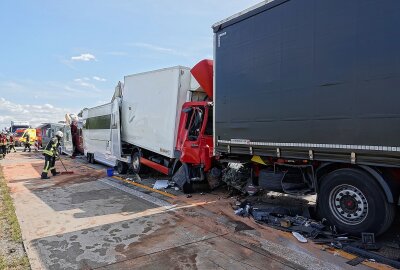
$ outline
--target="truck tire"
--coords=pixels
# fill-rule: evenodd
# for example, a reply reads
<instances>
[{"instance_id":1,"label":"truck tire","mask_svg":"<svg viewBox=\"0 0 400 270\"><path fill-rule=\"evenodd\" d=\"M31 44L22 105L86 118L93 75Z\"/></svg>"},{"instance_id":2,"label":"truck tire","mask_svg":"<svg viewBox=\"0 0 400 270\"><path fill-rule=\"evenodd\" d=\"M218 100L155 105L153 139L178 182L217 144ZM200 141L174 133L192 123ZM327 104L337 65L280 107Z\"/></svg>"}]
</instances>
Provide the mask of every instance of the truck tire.
<instances>
[{"instance_id":1,"label":"truck tire","mask_svg":"<svg viewBox=\"0 0 400 270\"><path fill-rule=\"evenodd\" d=\"M137 174L143 173L144 171L143 165L141 164L140 159L142 155L138 150L137 152L133 153L132 157L132 161L131 168L132 166L132 171Z\"/></svg>"},{"instance_id":2,"label":"truck tire","mask_svg":"<svg viewBox=\"0 0 400 270\"><path fill-rule=\"evenodd\" d=\"M90 160L89 161L91 164L95 164L95 160L94 155L92 152L90 155Z\"/></svg>"},{"instance_id":3,"label":"truck tire","mask_svg":"<svg viewBox=\"0 0 400 270\"><path fill-rule=\"evenodd\" d=\"M121 161L118 161L117 166L117 172L120 174L126 174L128 169L128 167L126 163Z\"/></svg>"},{"instance_id":4,"label":"truck tire","mask_svg":"<svg viewBox=\"0 0 400 270\"><path fill-rule=\"evenodd\" d=\"M379 235L389 228L394 219L395 207L387 201L385 194L372 176L362 170L345 168L347 169L339 169L328 174L322 180L318 196L318 213L321 218L325 218L340 231L355 235L359 235L363 232L369 232Z\"/></svg>"}]
</instances>

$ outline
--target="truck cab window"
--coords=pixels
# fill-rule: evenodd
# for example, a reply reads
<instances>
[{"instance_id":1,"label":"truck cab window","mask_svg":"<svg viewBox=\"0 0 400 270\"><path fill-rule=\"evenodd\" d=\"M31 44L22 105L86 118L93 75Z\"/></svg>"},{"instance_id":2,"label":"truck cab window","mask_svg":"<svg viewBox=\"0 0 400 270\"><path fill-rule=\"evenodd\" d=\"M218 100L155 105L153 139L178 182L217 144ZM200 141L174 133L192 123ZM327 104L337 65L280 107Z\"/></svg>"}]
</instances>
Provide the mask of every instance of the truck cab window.
<instances>
[{"instance_id":1,"label":"truck cab window","mask_svg":"<svg viewBox=\"0 0 400 270\"><path fill-rule=\"evenodd\" d=\"M189 110L186 112L187 116L185 126L186 131L188 128L189 130L190 123L191 123L194 110L192 109L190 110Z\"/></svg>"},{"instance_id":2,"label":"truck cab window","mask_svg":"<svg viewBox=\"0 0 400 270\"><path fill-rule=\"evenodd\" d=\"M189 130L188 137L189 140L192 141L196 141L200 133L202 126L204 114L203 109L199 108L195 108L193 111L193 115Z\"/></svg>"}]
</instances>

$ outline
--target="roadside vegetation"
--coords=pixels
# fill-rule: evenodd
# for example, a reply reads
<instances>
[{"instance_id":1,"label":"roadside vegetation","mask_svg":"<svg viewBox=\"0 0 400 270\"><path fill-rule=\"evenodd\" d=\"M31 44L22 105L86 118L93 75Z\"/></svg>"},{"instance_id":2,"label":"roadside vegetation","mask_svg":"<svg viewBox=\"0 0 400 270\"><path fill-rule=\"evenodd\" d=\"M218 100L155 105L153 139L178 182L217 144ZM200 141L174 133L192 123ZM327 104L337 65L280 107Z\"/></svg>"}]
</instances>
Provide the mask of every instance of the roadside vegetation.
<instances>
[{"instance_id":1,"label":"roadside vegetation","mask_svg":"<svg viewBox=\"0 0 400 270\"><path fill-rule=\"evenodd\" d=\"M30 269L30 265L23 246L21 232L19 224L15 213L15 209L13 203L6 181L0 167L0 270L7 269L12 269L21 270Z\"/></svg>"}]
</instances>

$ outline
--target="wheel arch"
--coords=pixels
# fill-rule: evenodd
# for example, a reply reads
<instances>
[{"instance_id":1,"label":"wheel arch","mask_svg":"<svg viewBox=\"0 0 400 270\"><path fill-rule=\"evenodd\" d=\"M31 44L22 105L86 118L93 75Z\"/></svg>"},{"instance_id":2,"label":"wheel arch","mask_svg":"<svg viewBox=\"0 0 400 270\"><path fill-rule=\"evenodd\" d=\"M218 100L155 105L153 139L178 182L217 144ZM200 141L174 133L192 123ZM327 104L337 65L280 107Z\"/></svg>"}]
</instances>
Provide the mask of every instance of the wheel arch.
<instances>
[{"instance_id":1,"label":"wheel arch","mask_svg":"<svg viewBox=\"0 0 400 270\"><path fill-rule=\"evenodd\" d=\"M134 146L136 147L133 147L131 152L131 156L133 156L133 154L137 152L141 153L142 152L141 148Z\"/></svg>"},{"instance_id":2,"label":"wheel arch","mask_svg":"<svg viewBox=\"0 0 400 270\"><path fill-rule=\"evenodd\" d=\"M372 167L364 165L351 165L343 163L327 162L317 168L316 172L315 172L317 184L316 190L318 194L318 192L320 185L323 180L324 176L338 169L348 168L359 169L367 173L372 176L382 189L385 195L388 202L391 203L395 203L394 199L394 195L391 189L384 176L376 169Z\"/></svg>"}]
</instances>

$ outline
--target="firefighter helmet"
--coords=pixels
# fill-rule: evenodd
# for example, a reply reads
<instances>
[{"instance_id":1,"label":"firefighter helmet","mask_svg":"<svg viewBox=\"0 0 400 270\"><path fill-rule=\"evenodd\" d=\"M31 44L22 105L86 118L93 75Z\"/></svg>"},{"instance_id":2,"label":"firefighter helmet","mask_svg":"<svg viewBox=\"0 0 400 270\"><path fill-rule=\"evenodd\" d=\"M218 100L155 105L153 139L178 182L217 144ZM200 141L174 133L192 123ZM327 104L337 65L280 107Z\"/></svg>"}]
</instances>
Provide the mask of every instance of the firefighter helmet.
<instances>
[{"instance_id":1,"label":"firefighter helmet","mask_svg":"<svg viewBox=\"0 0 400 270\"><path fill-rule=\"evenodd\" d=\"M63 133L61 131L57 131L55 135L60 138L63 138Z\"/></svg>"}]
</instances>

